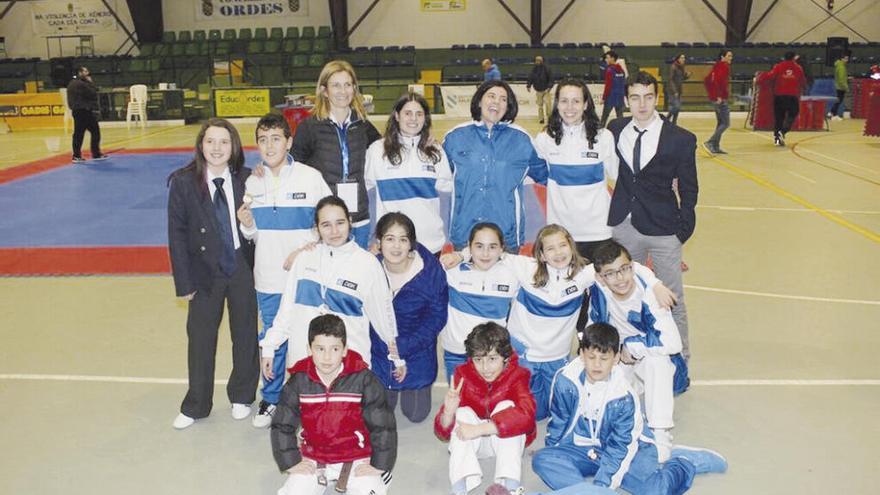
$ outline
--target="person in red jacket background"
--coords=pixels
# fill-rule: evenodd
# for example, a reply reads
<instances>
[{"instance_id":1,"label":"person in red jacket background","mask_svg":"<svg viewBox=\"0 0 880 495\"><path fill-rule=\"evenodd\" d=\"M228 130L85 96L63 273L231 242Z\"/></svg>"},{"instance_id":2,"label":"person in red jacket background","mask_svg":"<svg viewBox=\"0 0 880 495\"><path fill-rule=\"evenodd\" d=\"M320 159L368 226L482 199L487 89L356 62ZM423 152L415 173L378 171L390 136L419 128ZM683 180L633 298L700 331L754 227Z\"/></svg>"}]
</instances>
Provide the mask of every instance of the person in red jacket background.
<instances>
[{"instance_id":1,"label":"person in red jacket background","mask_svg":"<svg viewBox=\"0 0 880 495\"><path fill-rule=\"evenodd\" d=\"M434 431L440 439L449 441L449 474L453 494L465 494L479 485L483 479L479 458L495 457L495 481L511 491L520 487L523 451L536 437L535 402L529 388L530 371L519 366L511 345L508 331L497 323L487 322L476 326L464 342L468 361L456 369L444 402L435 418Z\"/></svg>"},{"instance_id":2,"label":"person in red jacket background","mask_svg":"<svg viewBox=\"0 0 880 495\"><path fill-rule=\"evenodd\" d=\"M714 107L717 121L716 128L712 136L704 144L708 151L714 154L727 154L720 147L720 140L723 133L730 125L730 114L728 102L729 94L729 87L730 65L733 59L733 51L724 48L719 55L719 59L704 80L708 96Z\"/></svg>"},{"instance_id":3,"label":"person in red jacket background","mask_svg":"<svg viewBox=\"0 0 880 495\"><path fill-rule=\"evenodd\" d=\"M774 133L774 144L778 146L785 146L784 139L786 134L790 129L799 112L799 98L806 86L806 79L802 68L797 62L798 55L792 51L787 51L784 56L784 60L776 64L771 71L764 73L762 77L773 81L774 101L774 116L775 120Z\"/></svg>"}]
</instances>

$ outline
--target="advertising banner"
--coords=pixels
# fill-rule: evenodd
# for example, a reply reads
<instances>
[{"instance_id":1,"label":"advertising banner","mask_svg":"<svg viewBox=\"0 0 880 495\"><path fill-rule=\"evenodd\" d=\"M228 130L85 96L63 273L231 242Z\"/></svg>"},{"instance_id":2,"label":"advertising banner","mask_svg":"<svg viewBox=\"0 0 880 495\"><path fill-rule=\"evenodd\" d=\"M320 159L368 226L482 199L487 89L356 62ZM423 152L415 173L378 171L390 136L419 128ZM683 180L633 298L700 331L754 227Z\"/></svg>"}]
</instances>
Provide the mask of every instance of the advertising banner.
<instances>
[{"instance_id":1,"label":"advertising banner","mask_svg":"<svg viewBox=\"0 0 880 495\"><path fill-rule=\"evenodd\" d=\"M31 93L4 94L0 95L0 119L4 120L13 131L27 129L62 127L63 123L64 108L60 93Z\"/></svg>"},{"instance_id":2,"label":"advertising banner","mask_svg":"<svg viewBox=\"0 0 880 495\"><path fill-rule=\"evenodd\" d=\"M77 0L76 2L68 1L41 1L31 2L32 20L34 33L39 35L90 34L94 33L112 31L117 30L117 23L111 12L101 0ZM115 9L115 0L107 2Z\"/></svg>"},{"instance_id":3,"label":"advertising banner","mask_svg":"<svg viewBox=\"0 0 880 495\"><path fill-rule=\"evenodd\" d=\"M246 23L250 20L264 20L269 17L308 16L308 0L198 0L193 2L196 9L196 21L239 20Z\"/></svg>"},{"instance_id":4,"label":"advertising banner","mask_svg":"<svg viewBox=\"0 0 880 495\"><path fill-rule=\"evenodd\" d=\"M421 12L462 12L466 10L466 0L421 0L420 5Z\"/></svg>"},{"instance_id":5,"label":"advertising banner","mask_svg":"<svg viewBox=\"0 0 880 495\"><path fill-rule=\"evenodd\" d=\"M270 111L270 100L269 89L219 89L214 92L215 104L215 112L218 117L261 117Z\"/></svg>"},{"instance_id":6,"label":"advertising banner","mask_svg":"<svg viewBox=\"0 0 880 495\"><path fill-rule=\"evenodd\" d=\"M471 99L478 86L474 85L441 85L441 89L445 111L445 115L466 118L470 118L470 105ZM536 93L527 91L525 84L519 83L509 84L514 92L519 106L518 117L537 117L537 106ZM587 84L596 105L597 113L601 115L602 107L601 99L604 85L600 84ZM555 86L551 91L551 96L555 91Z\"/></svg>"}]
</instances>

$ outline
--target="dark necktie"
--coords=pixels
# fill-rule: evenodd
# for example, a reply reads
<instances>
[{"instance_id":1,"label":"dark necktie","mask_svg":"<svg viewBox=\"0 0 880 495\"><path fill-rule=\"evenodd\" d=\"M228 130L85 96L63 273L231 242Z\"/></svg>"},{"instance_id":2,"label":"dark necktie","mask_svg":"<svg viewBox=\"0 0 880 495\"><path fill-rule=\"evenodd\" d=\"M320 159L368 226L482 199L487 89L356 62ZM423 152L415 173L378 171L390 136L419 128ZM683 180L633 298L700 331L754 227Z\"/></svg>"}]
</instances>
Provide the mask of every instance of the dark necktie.
<instances>
[{"instance_id":1,"label":"dark necktie","mask_svg":"<svg viewBox=\"0 0 880 495\"><path fill-rule=\"evenodd\" d=\"M214 209L223 248L220 258L220 267L225 275L231 276L235 270L236 265L235 256L235 250L227 199L223 188L224 178L216 178L212 180L216 187L213 199Z\"/></svg>"},{"instance_id":2,"label":"dark necktie","mask_svg":"<svg viewBox=\"0 0 880 495\"><path fill-rule=\"evenodd\" d=\"M640 162L641 160L641 140L646 130L639 131L639 129L635 127L632 128L639 134L634 145L632 162L633 168L633 172L634 176L639 174L641 166Z\"/></svg>"}]
</instances>

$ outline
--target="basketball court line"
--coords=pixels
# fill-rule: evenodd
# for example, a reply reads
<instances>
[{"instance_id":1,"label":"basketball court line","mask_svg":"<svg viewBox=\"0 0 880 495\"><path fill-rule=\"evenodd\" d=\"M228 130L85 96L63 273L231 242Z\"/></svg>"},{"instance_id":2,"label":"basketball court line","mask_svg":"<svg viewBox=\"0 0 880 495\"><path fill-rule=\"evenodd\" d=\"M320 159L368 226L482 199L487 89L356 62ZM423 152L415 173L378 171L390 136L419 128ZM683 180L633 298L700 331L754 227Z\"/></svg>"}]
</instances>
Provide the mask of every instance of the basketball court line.
<instances>
[{"instance_id":1,"label":"basketball court line","mask_svg":"<svg viewBox=\"0 0 880 495\"><path fill-rule=\"evenodd\" d=\"M787 172L791 175L808 182L814 184L818 183L817 182L816 180L810 178L792 171L788 170Z\"/></svg>"},{"instance_id":2,"label":"basketball court line","mask_svg":"<svg viewBox=\"0 0 880 495\"><path fill-rule=\"evenodd\" d=\"M795 300L817 302L825 302L847 304L867 305L880 306L880 301L853 299L806 296L784 294L727 289L685 284L684 287L688 289L711 292L752 296L791 300Z\"/></svg>"},{"instance_id":3,"label":"basketball court line","mask_svg":"<svg viewBox=\"0 0 880 495\"><path fill-rule=\"evenodd\" d=\"M691 380L691 386L696 387L762 386L880 386L880 379L721 379L717 380ZM135 377L91 375L30 374L0 374L0 380L15 381L45 381L97 383L114 383L160 385L187 385L187 379L183 378ZM448 384L444 382L435 382L432 387L439 388L448 388ZM223 386L227 384L227 380L214 380L215 386Z\"/></svg>"},{"instance_id":4,"label":"basketball court line","mask_svg":"<svg viewBox=\"0 0 880 495\"><path fill-rule=\"evenodd\" d=\"M747 212L758 211L781 212L813 213L811 209L803 208L762 207L740 206L712 205L704 205L698 204L696 208L715 209L727 211L743 211ZM844 214L880 215L880 211L874 210L853 210L827 209L827 211L835 213Z\"/></svg>"}]
</instances>

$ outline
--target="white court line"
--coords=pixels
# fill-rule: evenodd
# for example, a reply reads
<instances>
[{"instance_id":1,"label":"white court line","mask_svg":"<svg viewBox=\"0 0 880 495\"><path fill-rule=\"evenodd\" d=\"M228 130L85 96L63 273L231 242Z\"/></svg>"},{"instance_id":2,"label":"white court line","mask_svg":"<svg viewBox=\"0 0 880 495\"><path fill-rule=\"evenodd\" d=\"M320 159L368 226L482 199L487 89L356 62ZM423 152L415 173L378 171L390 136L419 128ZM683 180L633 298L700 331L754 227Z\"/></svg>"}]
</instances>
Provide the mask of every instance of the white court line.
<instances>
[{"instance_id":1,"label":"white court line","mask_svg":"<svg viewBox=\"0 0 880 495\"><path fill-rule=\"evenodd\" d=\"M831 298L795 295L781 294L730 289L726 289L684 284L684 288L713 292L744 295L783 299L823 302L851 304L870 305L880 306L880 301L851 299Z\"/></svg>"},{"instance_id":2,"label":"white court line","mask_svg":"<svg viewBox=\"0 0 880 495\"><path fill-rule=\"evenodd\" d=\"M880 172L876 171L876 170L860 166L847 161L823 154L805 147L799 147L798 150L816 155L830 160L850 166L854 168L868 172L876 175L880 175Z\"/></svg>"},{"instance_id":3,"label":"white court line","mask_svg":"<svg viewBox=\"0 0 880 495\"><path fill-rule=\"evenodd\" d=\"M815 184L817 183L815 180L797 173L789 170L787 172L792 175L805 181Z\"/></svg>"},{"instance_id":4,"label":"white court line","mask_svg":"<svg viewBox=\"0 0 880 495\"><path fill-rule=\"evenodd\" d=\"M790 212L815 213L814 211L806 208L792 208L770 207L758 207L736 206L712 205L701 205L697 204L696 208L716 209L728 211L767 211ZM826 211L843 214L855 214L880 215L880 211L872 210L850 210L826 209Z\"/></svg>"},{"instance_id":5,"label":"white court line","mask_svg":"<svg viewBox=\"0 0 880 495\"><path fill-rule=\"evenodd\" d=\"M704 387L743 386L880 386L880 379L739 379L741 380L732 379L728 380L693 380L690 385ZM169 385L186 385L188 380L181 378L131 377L89 375L28 374L0 374L0 380L86 382ZM448 384L444 382L435 382L433 387L442 388L448 388ZM215 385L225 385L227 380L215 380Z\"/></svg>"}]
</instances>

